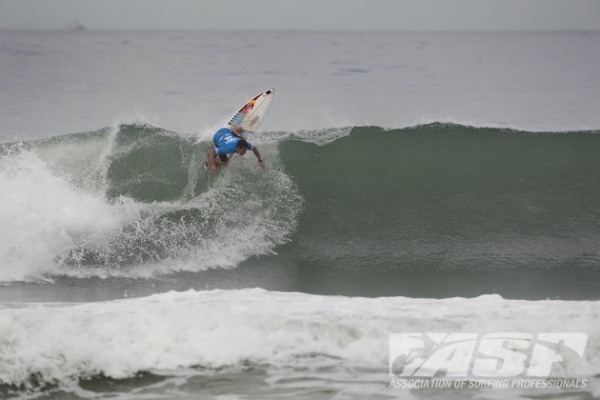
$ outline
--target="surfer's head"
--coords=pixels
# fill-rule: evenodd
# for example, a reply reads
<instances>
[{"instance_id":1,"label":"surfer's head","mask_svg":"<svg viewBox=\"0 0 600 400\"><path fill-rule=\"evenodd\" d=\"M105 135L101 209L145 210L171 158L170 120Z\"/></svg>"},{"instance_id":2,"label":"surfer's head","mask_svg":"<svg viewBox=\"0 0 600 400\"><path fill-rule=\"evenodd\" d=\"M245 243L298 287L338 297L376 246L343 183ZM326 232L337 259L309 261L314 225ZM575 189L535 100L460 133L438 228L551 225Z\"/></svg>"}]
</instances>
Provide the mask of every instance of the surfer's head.
<instances>
[{"instance_id":1,"label":"surfer's head","mask_svg":"<svg viewBox=\"0 0 600 400\"><path fill-rule=\"evenodd\" d=\"M240 155L244 155L248 149L248 143L246 140L242 139L241 139L237 142L236 146L236 150Z\"/></svg>"}]
</instances>

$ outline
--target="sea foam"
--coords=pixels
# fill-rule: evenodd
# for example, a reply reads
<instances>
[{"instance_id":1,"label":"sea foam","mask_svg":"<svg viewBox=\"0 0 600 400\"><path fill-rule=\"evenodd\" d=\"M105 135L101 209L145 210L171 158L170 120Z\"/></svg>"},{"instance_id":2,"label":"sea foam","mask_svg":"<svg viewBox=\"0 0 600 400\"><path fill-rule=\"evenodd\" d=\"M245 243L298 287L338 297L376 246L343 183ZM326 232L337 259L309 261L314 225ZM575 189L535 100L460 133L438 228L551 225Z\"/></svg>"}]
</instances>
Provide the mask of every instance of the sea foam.
<instances>
[{"instance_id":1,"label":"sea foam","mask_svg":"<svg viewBox=\"0 0 600 400\"><path fill-rule=\"evenodd\" d=\"M387 371L389 352L389 334L403 332L473 332L481 334L500 332L579 332L588 336L587 346L582 358L565 360L554 375L570 377L594 374L598 369L600 337L596 329L600 306L599 302L536 301L506 300L496 295L487 295L476 298L418 299L399 297L365 298L265 291L261 289L171 292L139 298L92 303L73 304L67 303L3 304L0 313L0 381L15 385L27 383L33 375L47 382L60 382L101 374L115 379L129 377L140 371L171 370L192 367L215 369L252 364L272 365L280 368L313 368L318 357L333 360L340 371L358 367L381 372Z\"/></svg>"}]
</instances>

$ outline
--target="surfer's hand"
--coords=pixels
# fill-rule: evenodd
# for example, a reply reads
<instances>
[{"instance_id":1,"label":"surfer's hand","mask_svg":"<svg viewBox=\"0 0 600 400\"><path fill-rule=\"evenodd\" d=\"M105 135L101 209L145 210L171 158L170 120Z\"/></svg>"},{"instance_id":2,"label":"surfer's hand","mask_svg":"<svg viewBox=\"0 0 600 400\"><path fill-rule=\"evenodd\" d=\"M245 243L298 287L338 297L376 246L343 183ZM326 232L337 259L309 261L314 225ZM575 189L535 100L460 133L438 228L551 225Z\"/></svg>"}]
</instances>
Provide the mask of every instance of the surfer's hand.
<instances>
[{"instance_id":1,"label":"surfer's hand","mask_svg":"<svg viewBox=\"0 0 600 400\"><path fill-rule=\"evenodd\" d=\"M265 165L263 161L261 160L257 161L259 162L259 165L262 170L266 169L265 168Z\"/></svg>"},{"instance_id":2,"label":"surfer's hand","mask_svg":"<svg viewBox=\"0 0 600 400\"><path fill-rule=\"evenodd\" d=\"M209 167L209 169L212 174L216 174L217 170L217 168L215 164L213 162Z\"/></svg>"}]
</instances>

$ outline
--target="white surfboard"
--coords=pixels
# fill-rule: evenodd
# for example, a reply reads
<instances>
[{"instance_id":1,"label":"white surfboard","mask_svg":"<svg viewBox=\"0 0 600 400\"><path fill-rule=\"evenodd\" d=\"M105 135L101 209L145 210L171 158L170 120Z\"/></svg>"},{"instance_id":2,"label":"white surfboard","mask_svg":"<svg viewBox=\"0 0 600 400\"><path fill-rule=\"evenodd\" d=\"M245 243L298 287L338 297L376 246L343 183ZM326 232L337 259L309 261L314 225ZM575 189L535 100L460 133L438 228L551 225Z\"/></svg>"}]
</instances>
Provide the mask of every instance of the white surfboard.
<instances>
[{"instance_id":1,"label":"white surfboard","mask_svg":"<svg viewBox=\"0 0 600 400\"><path fill-rule=\"evenodd\" d=\"M269 108L275 93L275 89L273 88L260 93L247 102L232 116L227 125L230 127L235 126L242 126L244 129L243 135L247 140L250 135L256 131L262 122ZM203 141L203 137L199 137L194 144L198 144Z\"/></svg>"},{"instance_id":2,"label":"white surfboard","mask_svg":"<svg viewBox=\"0 0 600 400\"><path fill-rule=\"evenodd\" d=\"M246 133L254 133L258 129L264 118L269 108L275 93L275 89L272 88L257 95L244 104L233 116L228 123L229 126L239 126L243 127Z\"/></svg>"}]
</instances>

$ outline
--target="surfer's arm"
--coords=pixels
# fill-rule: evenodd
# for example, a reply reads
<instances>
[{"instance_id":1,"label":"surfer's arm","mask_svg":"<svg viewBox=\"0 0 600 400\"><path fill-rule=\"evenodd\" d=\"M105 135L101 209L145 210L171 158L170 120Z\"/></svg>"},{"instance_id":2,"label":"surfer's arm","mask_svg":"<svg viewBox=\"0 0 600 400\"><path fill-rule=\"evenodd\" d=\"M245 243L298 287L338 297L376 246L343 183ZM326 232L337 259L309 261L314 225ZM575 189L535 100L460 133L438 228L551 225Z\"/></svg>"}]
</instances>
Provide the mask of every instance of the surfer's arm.
<instances>
[{"instance_id":1,"label":"surfer's arm","mask_svg":"<svg viewBox=\"0 0 600 400\"><path fill-rule=\"evenodd\" d=\"M264 170L265 168L265 166L259 151L257 147L254 146L252 150L254 154L257 158L259 163L260 168Z\"/></svg>"}]
</instances>

